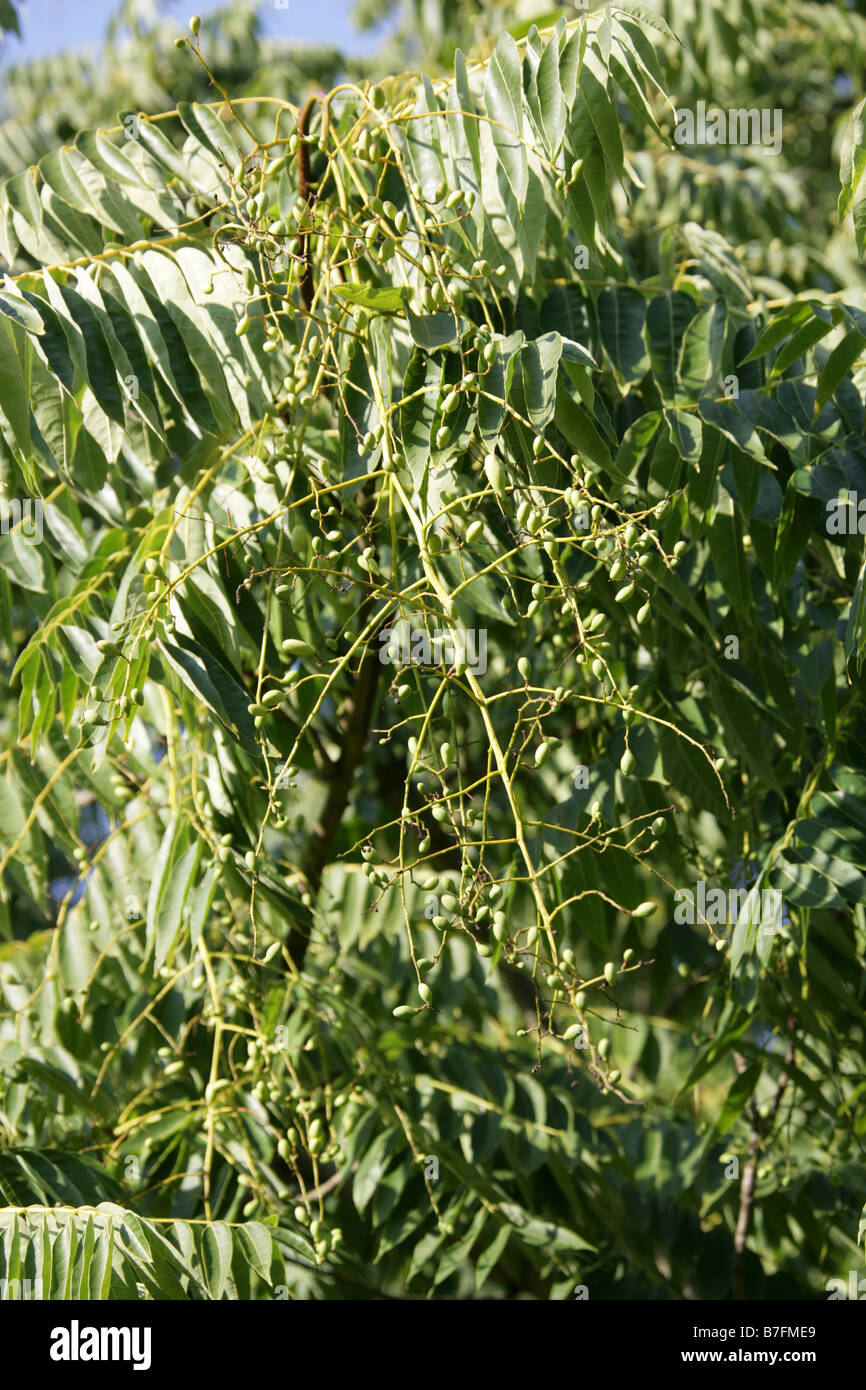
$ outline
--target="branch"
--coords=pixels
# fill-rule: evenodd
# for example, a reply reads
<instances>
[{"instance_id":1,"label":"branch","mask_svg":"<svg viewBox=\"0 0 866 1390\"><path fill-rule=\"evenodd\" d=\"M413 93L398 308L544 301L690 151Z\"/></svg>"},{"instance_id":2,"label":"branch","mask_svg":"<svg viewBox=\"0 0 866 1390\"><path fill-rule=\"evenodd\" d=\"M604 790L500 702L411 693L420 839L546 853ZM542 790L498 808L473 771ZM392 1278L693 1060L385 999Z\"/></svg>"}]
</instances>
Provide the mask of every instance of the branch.
<instances>
[{"instance_id":1,"label":"branch","mask_svg":"<svg viewBox=\"0 0 866 1390\"><path fill-rule=\"evenodd\" d=\"M381 665L373 645L369 642L361 659L343 715L342 744L339 758L334 766L324 807L307 847L302 866L302 872L312 899L316 899L325 867L347 803L353 778L364 752L375 703ZM302 969L310 936L293 925L287 943L287 949L298 971ZM359 611L359 620L363 628L372 605L372 598L367 598Z\"/></svg>"}]
</instances>

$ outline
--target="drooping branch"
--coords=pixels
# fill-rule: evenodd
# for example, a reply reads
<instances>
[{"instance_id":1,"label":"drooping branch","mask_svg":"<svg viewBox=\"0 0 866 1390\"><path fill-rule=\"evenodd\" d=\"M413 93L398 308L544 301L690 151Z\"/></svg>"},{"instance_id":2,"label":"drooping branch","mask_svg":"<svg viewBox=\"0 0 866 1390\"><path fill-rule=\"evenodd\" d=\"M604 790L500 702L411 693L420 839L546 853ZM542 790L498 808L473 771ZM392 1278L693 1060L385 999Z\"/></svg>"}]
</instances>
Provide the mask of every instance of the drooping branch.
<instances>
[{"instance_id":1,"label":"drooping branch","mask_svg":"<svg viewBox=\"0 0 866 1390\"><path fill-rule=\"evenodd\" d=\"M311 190L311 169L309 145L309 125L316 102L322 98L320 93L312 93L300 111L298 122L298 194L304 205L304 229L300 238L300 255L303 266L299 284L302 305L307 314L312 312L314 297L314 287L311 240L311 224L315 194Z\"/></svg>"},{"instance_id":2,"label":"drooping branch","mask_svg":"<svg viewBox=\"0 0 866 1390\"><path fill-rule=\"evenodd\" d=\"M354 678L353 687L344 709L341 725L342 739L340 753L331 773L324 807L310 838L302 865L302 873L310 896L315 900L349 796L354 775L362 759L374 710L381 666L374 644L368 643ZM310 937L294 925L289 934L287 949L298 971L302 969ZM360 609L359 618L363 628L372 606L372 599L367 599Z\"/></svg>"}]
</instances>

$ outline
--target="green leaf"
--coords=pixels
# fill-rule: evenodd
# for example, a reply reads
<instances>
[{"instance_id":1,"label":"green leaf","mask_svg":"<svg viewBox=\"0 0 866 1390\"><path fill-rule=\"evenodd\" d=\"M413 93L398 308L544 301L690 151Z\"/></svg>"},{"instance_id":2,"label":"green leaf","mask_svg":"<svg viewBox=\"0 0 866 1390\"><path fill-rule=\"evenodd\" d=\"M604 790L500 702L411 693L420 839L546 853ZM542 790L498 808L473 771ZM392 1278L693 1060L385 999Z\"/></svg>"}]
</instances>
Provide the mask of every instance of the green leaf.
<instances>
[{"instance_id":1,"label":"green leaf","mask_svg":"<svg viewBox=\"0 0 866 1390\"><path fill-rule=\"evenodd\" d=\"M231 1267L233 1248L232 1234L230 1229L225 1223L218 1221L206 1225L201 1238L200 1253L203 1274L211 1299L218 1300L222 1298Z\"/></svg>"},{"instance_id":2,"label":"green leaf","mask_svg":"<svg viewBox=\"0 0 866 1390\"><path fill-rule=\"evenodd\" d=\"M543 430L553 417L556 403L557 368L564 347L559 333L550 332L529 343L522 349L521 358L524 392L529 418L536 430Z\"/></svg>"},{"instance_id":3,"label":"green leaf","mask_svg":"<svg viewBox=\"0 0 866 1390\"><path fill-rule=\"evenodd\" d=\"M333 293L376 314L399 314L412 297L412 290L406 286L392 287L371 286L348 284L340 284L333 287Z\"/></svg>"},{"instance_id":4,"label":"green leaf","mask_svg":"<svg viewBox=\"0 0 866 1390\"><path fill-rule=\"evenodd\" d=\"M502 34L487 64L484 92L492 139L500 163L520 211L525 205L528 187L528 158L523 136L522 65L517 45L510 35Z\"/></svg>"}]
</instances>

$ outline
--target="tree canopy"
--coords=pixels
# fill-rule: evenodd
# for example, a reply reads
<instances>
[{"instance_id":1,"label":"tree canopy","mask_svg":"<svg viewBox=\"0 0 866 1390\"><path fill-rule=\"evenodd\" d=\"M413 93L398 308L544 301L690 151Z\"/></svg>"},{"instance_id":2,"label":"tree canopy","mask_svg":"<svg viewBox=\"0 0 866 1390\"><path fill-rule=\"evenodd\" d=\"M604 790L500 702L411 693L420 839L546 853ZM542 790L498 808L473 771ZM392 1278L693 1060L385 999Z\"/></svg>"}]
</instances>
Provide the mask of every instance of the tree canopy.
<instances>
[{"instance_id":1,"label":"tree canopy","mask_svg":"<svg viewBox=\"0 0 866 1390\"><path fill-rule=\"evenodd\" d=\"M866 20L846 7L801 1L612 4L508 27L507 6L484 6L483 53L457 46L477 7L443 5L427 72L346 76L338 54L278 73L250 24L194 24L179 50L133 34L129 70L94 88L86 126L59 105L40 114L40 68L21 69L0 132L0 657L4 665L0 813L0 1277L42 1279L48 1297L257 1298L704 1298L813 1296L862 1260L866 818L863 714L866 336L866 145L862 126ZM677 113L700 105L759 114L753 143L677 144ZM770 155L759 117L779 111L781 148Z\"/></svg>"}]
</instances>

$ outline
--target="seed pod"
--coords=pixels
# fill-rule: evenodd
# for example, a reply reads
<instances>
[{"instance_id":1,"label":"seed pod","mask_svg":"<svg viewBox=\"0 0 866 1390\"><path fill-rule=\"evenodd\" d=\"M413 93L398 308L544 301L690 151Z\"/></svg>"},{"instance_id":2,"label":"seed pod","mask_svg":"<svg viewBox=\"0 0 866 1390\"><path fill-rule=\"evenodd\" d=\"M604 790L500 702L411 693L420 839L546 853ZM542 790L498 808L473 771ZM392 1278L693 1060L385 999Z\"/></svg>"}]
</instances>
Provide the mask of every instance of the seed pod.
<instances>
[{"instance_id":1,"label":"seed pod","mask_svg":"<svg viewBox=\"0 0 866 1390\"><path fill-rule=\"evenodd\" d=\"M282 650L289 655L297 657L312 657L316 655L315 648L309 643L301 639L285 639L282 643Z\"/></svg>"},{"instance_id":2,"label":"seed pod","mask_svg":"<svg viewBox=\"0 0 866 1390\"><path fill-rule=\"evenodd\" d=\"M419 996L425 1004L430 1005L432 1002L432 991L429 985L425 983L420 983L418 986L418 992Z\"/></svg>"},{"instance_id":3,"label":"seed pod","mask_svg":"<svg viewBox=\"0 0 866 1390\"><path fill-rule=\"evenodd\" d=\"M534 926L528 930L526 934L526 946L530 948L534 947L538 938L538 928Z\"/></svg>"},{"instance_id":4,"label":"seed pod","mask_svg":"<svg viewBox=\"0 0 866 1390\"><path fill-rule=\"evenodd\" d=\"M537 766L541 766L548 755L550 746L548 742L544 741L538 746L535 752L535 761Z\"/></svg>"},{"instance_id":5,"label":"seed pod","mask_svg":"<svg viewBox=\"0 0 866 1390\"><path fill-rule=\"evenodd\" d=\"M423 855L429 851L431 843L431 838L428 833L418 845L418 854Z\"/></svg>"},{"instance_id":6,"label":"seed pod","mask_svg":"<svg viewBox=\"0 0 866 1390\"><path fill-rule=\"evenodd\" d=\"M483 521L479 519L472 522L467 529L465 536L466 542L470 544L483 532Z\"/></svg>"},{"instance_id":7,"label":"seed pod","mask_svg":"<svg viewBox=\"0 0 866 1390\"><path fill-rule=\"evenodd\" d=\"M262 964L267 964L277 956L281 948L281 944L279 941L275 941L268 949L262 959Z\"/></svg>"},{"instance_id":8,"label":"seed pod","mask_svg":"<svg viewBox=\"0 0 866 1390\"><path fill-rule=\"evenodd\" d=\"M639 904L632 912L632 916L638 918L644 918L653 914L657 909L657 905L654 901L648 900Z\"/></svg>"},{"instance_id":9,"label":"seed pod","mask_svg":"<svg viewBox=\"0 0 866 1390\"><path fill-rule=\"evenodd\" d=\"M636 760L634 755L630 749L626 749L620 761L620 770L624 776L630 776L634 770L636 764Z\"/></svg>"},{"instance_id":10,"label":"seed pod","mask_svg":"<svg viewBox=\"0 0 866 1390\"><path fill-rule=\"evenodd\" d=\"M615 602L620 603L625 602L633 595L635 588L635 583L631 581L618 590L615 596Z\"/></svg>"},{"instance_id":11,"label":"seed pod","mask_svg":"<svg viewBox=\"0 0 866 1390\"><path fill-rule=\"evenodd\" d=\"M583 991L579 991L575 997L574 1003L577 1010L581 1011L586 1007L587 999L586 993Z\"/></svg>"},{"instance_id":12,"label":"seed pod","mask_svg":"<svg viewBox=\"0 0 866 1390\"><path fill-rule=\"evenodd\" d=\"M528 658L524 656L519 658L517 664L519 673L524 681L528 681L531 673L531 665Z\"/></svg>"},{"instance_id":13,"label":"seed pod","mask_svg":"<svg viewBox=\"0 0 866 1390\"><path fill-rule=\"evenodd\" d=\"M405 1017L412 1014L416 1011L413 1006L401 1005L392 1010L392 1016L399 1018Z\"/></svg>"},{"instance_id":14,"label":"seed pod","mask_svg":"<svg viewBox=\"0 0 866 1390\"><path fill-rule=\"evenodd\" d=\"M440 901L443 908L447 911L452 913L456 911L459 906L459 901L457 897L450 893L445 893L441 895Z\"/></svg>"},{"instance_id":15,"label":"seed pod","mask_svg":"<svg viewBox=\"0 0 866 1390\"><path fill-rule=\"evenodd\" d=\"M610 1043L609 1038L605 1037L600 1040L597 1049L598 1053L601 1058L604 1059L608 1056L610 1048Z\"/></svg>"},{"instance_id":16,"label":"seed pod","mask_svg":"<svg viewBox=\"0 0 866 1390\"><path fill-rule=\"evenodd\" d=\"M193 35L197 36L200 30L201 20L198 15L193 15L189 22L189 27Z\"/></svg>"},{"instance_id":17,"label":"seed pod","mask_svg":"<svg viewBox=\"0 0 866 1390\"><path fill-rule=\"evenodd\" d=\"M611 1085L616 1085L621 1078L621 1073L619 1069L614 1069L609 1073L608 1080Z\"/></svg>"},{"instance_id":18,"label":"seed pod","mask_svg":"<svg viewBox=\"0 0 866 1390\"><path fill-rule=\"evenodd\" d=\"M546 446L546 442L542 436L536 436L533 441L532 449L533 453L536 458L540 457L545 450Z\"/></svg>"},{"instance_id":19,"label":"seed pod","mask_svg":"<svg viewBox=\"0 0 866 1390\"><path fill-rule=\"evenodd\" d=\"M665 834L668 828L667 823L664 817L660 816L654 819L651 825L652 833L658 838Z\"/></svg>"},{"instance_id":20,"label":"seed pod","mask_svg":"<svg viewBox=\"0 0 866 1390\"><path fill-rule=\"evenodd\" d=\"M186 1068L186 1063L181 1060L176 1060L165 1066L164 1073L167 1076L172 1076L180 1074Z\"/></svg>"},{"instance_id":21,"label":"seed pod","mask_svg":"<svg viewBox=\"0 0 866 1390\"><path fill-rule=\"evenodd\" d=\"M484 472L495 494L502 499L506 493L506 478L505 471L499 459L493 454L488 454L484 461Z\"/></svg>"},{"instance_id":22,"label":"seed pod","mask_svg":"<svg viewBox=\"0 0 866 1390\"><path fill-rule=\"evenodd\" d=\"M261 702L264 707L269 710L275 709L282 703L285 698L284 692L280 690L272 690L263 695Z\"/></svg>"},{"instance_id":23,"label":"seed pod","mask_svg":"<svg viewBox=\"0 0 866 1390\"><path fill-rule=\"evenodd\" d=\"M570 1041L579 1035L583 1029L584 1025L580 1023L574 1023L567 1028L562 1036L564 1042Z\"/></svg>"},{"instance_id":24,"label":"seed pod","mask_svg":"<svg viewBox=\"0 0 866 1390\"><path fill-rule=\"evenodd\" d=\"M623 967L627 966L635 954L633 948L628 948L623 952L622 963Z\"/></svg>"},{"instance_id":25,"label":"seed pod","mask_svg":"<svg viewBox=\"0 0 866 1390\"><path fill-rule=\"evenodd\" d=\"M615 965L611 960L605 963L603 974L607 984L611 986L615 983L617 973Z\"/></svg>"},{"instance_id":26,"label":"seed pod","mask_svg":"<svg viewBox=\"0 0 866 1390\"><path fill-rule=\"evenodd\" d=\"M637 623L642 626L649 620L651 610L649 601L647 601L638 611L636 618Z\"/></svg>"}]
</instances>

